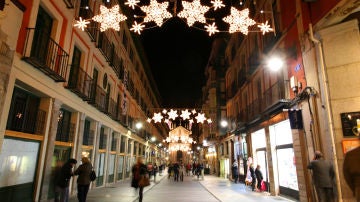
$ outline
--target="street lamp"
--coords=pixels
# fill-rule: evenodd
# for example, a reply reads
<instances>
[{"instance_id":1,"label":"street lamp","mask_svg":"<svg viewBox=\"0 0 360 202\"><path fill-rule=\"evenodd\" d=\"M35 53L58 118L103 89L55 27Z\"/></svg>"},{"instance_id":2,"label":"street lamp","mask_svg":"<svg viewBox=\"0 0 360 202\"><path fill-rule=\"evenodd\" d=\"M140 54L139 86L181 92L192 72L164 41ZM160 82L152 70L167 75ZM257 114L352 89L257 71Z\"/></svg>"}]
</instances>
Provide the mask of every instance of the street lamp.
<instances>
[{"instance_id":1,"label":"street lamp","mask_svg":"<svg viewBox=\"0 0 360 202\"><path fill-rule=\"evenodd\" d=\"M226 128L228 126L228 122L226 120L222 120L220 123L221 127Z\"/></svg>"},{"instance_id":2,"label":"street lamp","mask_svg":"<svg viewBox=\"0 0 360 202\"><path fill-rule=\"evenodd\" d=\"M140 122L137 122L135 125L136 129L141 129L143 126L144 125Z\"/></svg>"},{"instance_id":3,"label":"street lamp","mask_svg":"<svg viewBox=\"0 0 360 202\"><path fill-rule=\"evenodd\" d=\"M283 60L278 57L274 57L276 56L269 58L267 62L267 64L268 68L272 71L277 71L282 68L284 64Z\"/></svg>"}]
</instances>

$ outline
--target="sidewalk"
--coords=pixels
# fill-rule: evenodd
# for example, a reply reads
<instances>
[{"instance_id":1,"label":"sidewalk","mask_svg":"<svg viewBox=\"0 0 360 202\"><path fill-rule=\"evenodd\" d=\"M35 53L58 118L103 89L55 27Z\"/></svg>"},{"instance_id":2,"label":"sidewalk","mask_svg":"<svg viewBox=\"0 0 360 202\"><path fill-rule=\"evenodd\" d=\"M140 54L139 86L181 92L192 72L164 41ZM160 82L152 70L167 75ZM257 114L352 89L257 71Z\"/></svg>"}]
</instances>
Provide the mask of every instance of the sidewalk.
<instances>
[{"instance_id":1,"label":"sidewalk","mask_svg":"<svg viewBox=\"0 0 360 202\"><path fill-rule=\"evenodd\" d=\"M267 201L271 202L280 201L291 201L281 197L268 196L270 195L267 193L252 192L250 188L241 183L235 184L227 179L219 178L211 175L205 176L204 180L199 180L195 177L189 176L184 176L184 181L175 182L173 178L169 179L167 173L165 175L156 177L157 183L151 181L151 185L144 189L144 202L164 201L162 199L172 202L177 202L190 201L199 202L203 201L210 202L225 202L242 201L246 202L259 201ZM130 187L130 180L125 180L127 181L120 182L107 187L96 188L89 191L87 202L133 202L138 200L138 194L134 188ZM76 202L77 200L76 195L70 198L69 202Z\"/></svg>"}]
</instances>

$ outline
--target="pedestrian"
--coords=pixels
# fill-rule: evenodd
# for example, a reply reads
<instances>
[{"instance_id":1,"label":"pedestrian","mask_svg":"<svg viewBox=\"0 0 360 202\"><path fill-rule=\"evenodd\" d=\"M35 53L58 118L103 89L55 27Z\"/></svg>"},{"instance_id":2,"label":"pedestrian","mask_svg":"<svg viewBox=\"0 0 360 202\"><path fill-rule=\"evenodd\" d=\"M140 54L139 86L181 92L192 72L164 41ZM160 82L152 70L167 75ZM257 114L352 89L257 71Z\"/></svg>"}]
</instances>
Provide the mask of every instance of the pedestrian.
<instances>
[{"instance_id":1,"label":"pedestrian","mask_svg":"<svg viewBox=\"0 0 360 202\"><path fill-rule=\"evenodd\" d=\"M143 198L143 191L144 187L143 186L139 186L139 182L141 177L146 175L148 171L147 172L147 167L143 162L143 158L138 156L136 164L132 167L132 179L131 186L135 188L136 191L139 187L139 202L142 202Z\"/></svg>"},{"instance_id":2,"label":"pedestrian","mask_svg":"<svg viewBox=\"0 0 360 202\"><path fill-rule=\"evenodd\" d=\"M177 162L175 163L174 163L173 167L174 177L174 181L179 181L179 172L180 166L178 162Z\"/></svg>"},{"instance_id":3,"label":"pedestrian","mask_svg":"<svg viewBox=\"0 0 360 202\"><path fill-rule=\"evenodd\" d=\"M184 173L185 167L183 163L181 163L179 167L179 175L180 181L183 181L184 175Z\"/></svg>"},{"instance_id":4,"label":"pedestrian","mask_svg":"<svg viewBox=\"0 0 360 202\"><path fill-rule=\"evenodd\" d=\"M344 159L343 172L345 180L348 185L352 191L355 197L358 202L360 201L360 168L360 146L356 148L351 150L346 153Z\"/></svg>"},{"instance_id":5,"label":"pedestrian","mask_svg":"<svg viewBox=\"0 0 360 202\"><path fill-rule=\"evenodd\" d=\"M318 201L323 202L330 202L335 201L335 197L333 188L334 186L334 177L335 175L333 165L328 161L324 159L322 154L320 151L316 151L314 157L314 159L309 163L308 168L312 170L312 174L313 184L314 184L317 195Z\"/></svg>"},{"instance_id":6,"label":"pedestrian","mask_svg":"<svg viewBox=\"0 0 360 202\"><path fill-rule=\"evenodd\" d=\"M234 183L237 183L238 182L239 172L238 166L238 162L235 160L232 166L232 173L234 181Z\"/></svg>"},{"instance_id":7,"label":"pedestrian","mask_svg":"<svg viewBox=\"0 0 360 202\"><path fill-rule=\"evenodd\" d=\"M55 202L68 202L69 198L69 188L70 180L73 175L73 167L76 165L77 161L76 159L71 158L63 165L60 168L56 175L55 182L56 180L55 187Z\"/></svg>"},{"instance_id":8,"label":"pedestrian","mask_svg":"<svg viewBox=\"0 0 360 202\"><path fill-rule=\"evenodd\" d=\"M260 191L265 191L261 189L261 185L263 182L263 176L261 170L260 171L261 166L259 165L258 164L255 170L255 174L257 181L257 189Z\"/></svg>"},{"instance_id":9,"label":"pedestrian","mask_svg":"<svg viewBox=\"0 0 360 202\"><path fill-rule=\"evenodd\" d=\"M74 175L78 175L77 182L77 192L78 201L81 202L86 202L87 192L88 194L90 184L91 182L90 177L90 173L91 173L93 168L89 158L85 157L82 157L81 162L83 163L75 170Z\"/></svg>"},{"instance_id":10,"label":"pedestrian","mask_svg":"<svg viewBox=\"0 0 360 202\"><path fill-rule=\"evenodd\" d=\"M253 163L251 163L249 167L251 179L252 180L251 183L252 191L256 191L255 187L256 183L256 178L255 171Z\"/></svg>"},{"instance_id":11,"label":"pedestrian","mask_svg":"<svg viewBox=\"0 0 360 202\"><path fill-rule=\"evenodd\" d=\"M156 176L158 171L158 167L156 163L154 163L153 168L154 182L156 182Z\"/></svg>"},{"instance_id":12,"label":"pedestrian","mask_svg":"<svg viewBox=\"0 0 360 202\"><path fill-rule=\"evenodd\" d=\"M168 166L168 179L170 179L170 178L173 174L173 164L170 162Z\"/></svg>"}]
</instances>

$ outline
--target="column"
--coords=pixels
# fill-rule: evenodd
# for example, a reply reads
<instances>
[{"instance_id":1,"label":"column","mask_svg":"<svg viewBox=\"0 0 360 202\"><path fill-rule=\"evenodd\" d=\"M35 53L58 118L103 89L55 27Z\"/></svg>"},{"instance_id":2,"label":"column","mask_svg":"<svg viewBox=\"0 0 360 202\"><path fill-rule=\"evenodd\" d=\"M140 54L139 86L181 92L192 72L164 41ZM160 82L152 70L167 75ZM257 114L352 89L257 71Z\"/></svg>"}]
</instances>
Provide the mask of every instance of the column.
<instances>
[{"instance_id":1,"label":"column","mask_svg":"<svg viewBox=\"0 0 360 202\"><path fill-rule=\"evenodd\" d=\"M82 155L83 136L84 130L85 121L86 115L84 113L78 112L77 114L80 118L79 122L78 123L77 143L76 148L75 159L81 159Z\"/></svg>"},{"instance_id":2,"label":"column","mask_svg":"<svg viewBox=\"0 0 360 202\"><path fill-rule=\"evenodd\" d=\"M45 156L43 172L43 180L40 192L40 201L47 201L47 199L49 188L51 181L51 174L52 172L51 167L54 150L57 131L58 121L59 112L62 104L59 100L55 99L53 99L51 115L50 127L49 129L47 145L45 147L46 152Z\"/></svg>"}]
</instances>

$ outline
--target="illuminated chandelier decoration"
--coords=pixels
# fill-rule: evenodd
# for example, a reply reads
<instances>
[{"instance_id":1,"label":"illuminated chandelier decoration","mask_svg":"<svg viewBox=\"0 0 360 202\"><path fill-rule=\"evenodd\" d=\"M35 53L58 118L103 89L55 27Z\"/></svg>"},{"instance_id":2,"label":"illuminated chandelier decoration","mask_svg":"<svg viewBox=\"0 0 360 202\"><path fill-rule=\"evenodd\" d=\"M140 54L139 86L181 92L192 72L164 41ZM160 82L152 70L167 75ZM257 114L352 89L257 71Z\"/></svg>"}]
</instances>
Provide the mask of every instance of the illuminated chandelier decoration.
<instances>
[{"instance_id":1,"label":"illuminated chandelier decoration","mask_svg":"<svg viewBox=\"0 0 360 202\"><path fill-rule=\"evenodd\" d=\"M169 136L164 140L163 141L168 143L169 147L169 151L182 151L186 152L190 150L191 150L191 144L196 144L196 141L195 141L190 137L191 133L191 131L181 126L179 126L169 132Z\"/></svg>"},{"instance_id":2,"label":"illuminated chandelier decoration","mask_svg":"<svg viewBox=\"0 0 360 202\"><path fill-rule=\"evenodd\" d=\"M148 23L154 22L159 28L168 20L174 17L178 17L186 22L189 27L193 27L208 32L209 36L219 32L227 32L231 33L240 32L245 35L248 34L250 27L255 27L256 23L259 30L251 29L251 32L262 32L262 34L274 31L267 22L265 23L258 23L249 17L249 10L247 9L239 10L234 7L231 7L231 14L221 19L225 22L229 24L229 30L220 31L214 21L215 18L206 18L205 15L211 8L215 11L227 6L220 0L213 0L209 2L213 5L211 7L202 5L200 0L181 1L183 8L179 13L176 13L176 5L179 0L171 0L175 5L174 13L172 14L166 10L169 9L169 2L164 2L160 3L155 0L150 0L150 4L148 5L139 6L140 0L128 0L123 4L134 10L137 6L146 15L142 16L133 15L137 19L143 19L143 22L134 21L130 30L140 35L143 30L154 28L145 25ZM120 27L120 22L127 20L127 17L119 12L120 5L116 5L109 9L102 5L100 7L100 14L95 16L91 19L85 19L79 18L74 25L83 31L88 25L90 20L92 20L100 23L100 31L103 32L110 28L119 31ZM195 23L205 24L202 28L198 27L195 27ZM241 1L239 5L243 5Z\"/></svg>"}]
</instances>

